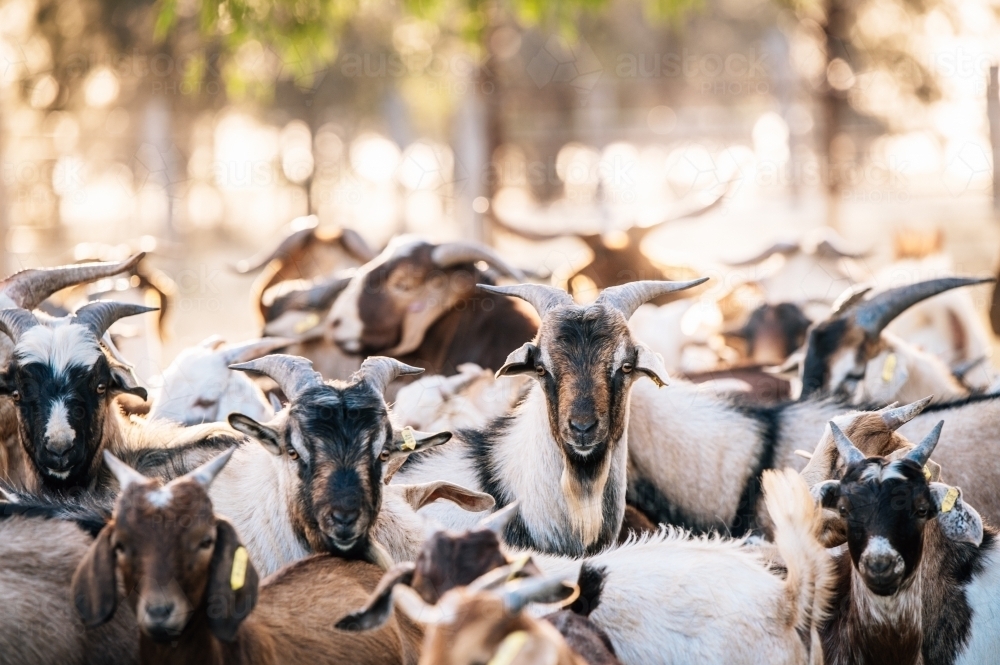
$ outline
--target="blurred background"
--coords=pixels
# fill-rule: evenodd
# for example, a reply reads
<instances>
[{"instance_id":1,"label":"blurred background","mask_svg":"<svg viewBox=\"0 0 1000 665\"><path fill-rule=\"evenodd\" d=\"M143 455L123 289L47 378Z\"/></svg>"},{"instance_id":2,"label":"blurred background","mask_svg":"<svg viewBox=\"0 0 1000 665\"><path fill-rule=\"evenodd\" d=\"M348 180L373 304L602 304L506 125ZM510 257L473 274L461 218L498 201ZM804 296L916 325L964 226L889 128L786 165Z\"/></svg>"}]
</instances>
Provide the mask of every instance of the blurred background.
<instances>
[{"instance_id":1,"label":"blurred background","mask_svg":"<svg viewBox=\"0 0 1000 665\"><path fill-rule=\"evenodd\" d=\"M1000 60L1000 4L986 0L547 0L380 2L360 0L0 0L0 227L4 275L24 267L125 255L142 248L177 290L160 361L214 332L236 341L260 333L248 295L254 274L240 275L231 267L305 226L354 228L376 250L397 233L485 241L522 268L564 280L593 253L575 234L597 234L610 245L628 243L627 229L664 223L643 239L642 251L653 260L717 277L714 289L728 289L748 275L718 266L752 258L776 243L829 228L864 257L853 269L871 273L900 253L899 236L945 248L955 273L993 274L1000 249L993 163L1000 152L1000 109L994 65ZM583 275L574 286L579 298L593 297ZM865 278L829 279L833 291Z\"/></svg>"}]
</instances>

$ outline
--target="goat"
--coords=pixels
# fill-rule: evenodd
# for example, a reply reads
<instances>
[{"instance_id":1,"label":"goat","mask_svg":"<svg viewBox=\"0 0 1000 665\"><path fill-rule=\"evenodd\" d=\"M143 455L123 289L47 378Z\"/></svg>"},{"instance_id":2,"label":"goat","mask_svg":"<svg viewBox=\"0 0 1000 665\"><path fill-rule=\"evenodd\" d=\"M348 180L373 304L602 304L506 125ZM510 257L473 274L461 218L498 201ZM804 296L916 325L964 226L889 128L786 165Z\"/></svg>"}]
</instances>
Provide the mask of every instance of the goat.
<instances>
[{"instance_id":1,"label":"goat","mask_svg":"<svg viewBox=\"0 0 1000 665\"><path fill-rule=\"evenodd\" d=\"M749 362L764 365L782 365L793 352L800 348L805 341L806 334L812 322L797 303L784 302L775 305L764 303L753 311L743 326L724 334L729 339L738 339L746 346L744 355Z\"/></svg>"},{"instance_id":2,"label":"goat","mask_svg":"<svg viewBox=\"0 0 1000 665\"><path fill-rule=\"evenodd\" d=\"M239 261L234 267L237 273L245 274L262 270L251 288L252 307L260 313L262 320L267 321L268 300L274 297L268 290L286 280L313 278L326 275L336 270L361 265L372 259L376 254L356 231L345 228L320 229L317 216L312 215L294 219L290 225L290 232L273 250L260 253L248 259Z\"/></svg>"},{"instance_id":3,"label":"goat","mask_svg":"<svg viewBox=\"0 0 1000 665\"><path fill-rule=\"evenodd\" d=\"M825 481L812 489L821 506L836 509L846 524L847 554L839 556L837 588L829 621L821 629L827 663L840 664L941 662L939 655L926 652L923 642L944 641L952 647L962 645L971 611L955 578L940 573L958 570L943 558L951 548L978 548L984 540L983 525L977 513L963 504L958 489L928 481L923 470L938 441L943 425L942 420L921 443L895 462L882 457L866 457L833 421L829 424L836 447L847 466L842 479ZM989 614L981 632L995 633ZM997 602L993 599L975 609L995 610ZM979 574L980 582L996 588L994 581ZM974 568L960 576L976 578ZM956 601L966 607L944 607ZM992 643L993 635L980 635Z\"/></svg>"},{"instance_id":4,"label":"goat","mask_svg":"<svg viewBox=\"0 0 1000 665\"><path fill-rule=\"evenodd\" d=\"M846 292L827 319L814 325L808 333L800 374L803 398L822 392L844 394L857 400L874 399L912 401L926 394L935 394L941 399L964 396L967 392L957 382L948 368L941 361L935 361L898 339L882 334L887 325L909 308L925 299L952 289L984 283L991 280L971 278L940 278L887 290L863 301L868 288ZM870 372L875 375L875 382L865 381ZM865 394L867 387L876 394Z\"/></svg>"},{"instance_id":5,"label":"goat","mask_svg":"<svg viewBox=\"0 0 1000 665\"><path fill-rule=\"evenodd\" d=\"M922 650L925 665L951 665L989 662L1000 647L1000 628L996 624L996 617L1000 616L1000 559L996 528L982 525L982 520L977 511L965 502L964 493L956 487L954 491L936 484L942 469L931 459L925 465L924 472L936 497L945 496L952 491L952 508L944 506L940 514L925 527L923 553L919 569L922 582L924 643ZM896 431L887 431L880 413L861 413L834 419L847 438L866 458L881 457L891 461L901 458L914 447ZM831 431L820 443L801 476L809 484L817 488L825 481L843 478L846 468ZM843 518L829 510L825 522L825 539L828 546L839 546L847 541L847 530Z\"/></svg>"},{"instance_id":6,"label":"goat","mask_svg":"<svg viewBox=\"0 0 1000 665\"><path fill-rule=\"evenodd\" d=\"M0 281L0 309L20 307L29 310L35 309L52 295L61 290L78 284L105 278L134 268L144 255L138 254L123 262L76 265L42 269L29 269L21 271ZM20 444L15 405L7 400L0 400L0 479L16 486L24 485L31 473ZM13 352L13 345L6 336L0 334L0 367L6 367Z\"/></svg>"},{"instance_id":7,"label":"goat","mask_svg":"<svg viewBox=\"0 0 1000 665\"><path fill-rule=\"evenodd\" d=\"M686 289L706 281L702 279L689 282L636 282L606 289L591 306L577 306L565 291L542 285L480 286L488 292L519 297L533 305L542 320L536 338L510 353L496 375L526 374L535 378L510 412L483 429L462 431L457 441L428 455L411 456L394 480L398 482L421 482L443 478L492 495L500 507L519 499L522 511L506 529L505 538L512 545L575 556L596 552L615 542L621 528L625 504L629 394L637 378L648 377L658 385L664 385L668 377L659 358L629 334L626 320L643 302L664 293ZM450 528L468 528L471 516L430 507L426 512Z\"/></svg>"},{"instance_id":8,"label":"goat","mask_svg":"<svg viewBox=\"0 0 1000 665\"><path fill-rule=\"evenodd\" d=\"M473 665L486 662L547 663L553 665L586 665L586 661L574 652L552 625L532 618L522 611L531 603L549 603L565 601L578 591L558 578L532 579L503 583L509 573L508 568L500 568L485 575L468 586L449 591L433 606L408 587L397 587L393 598L395 605L409 618L428 627L420 665Z\"/></svg>"},{"instance_id":9,"label":"goat","mask_svg":"<svg viewBox=\"0 0 1000 665\"><path fill-rule=\"evenodd\" d=\"M128 640L136 631L134 616L129 612L120 612L113 622L96 630L87 630L67 599L67 592L77 565L86 554L96 535L105 524L107 516L90 506L45 502L26 497L21 503L0 502L0 599L0 660L6 665L103 665L138 663L138 652L133 641Z\"/></svg>"},{"instance_id":10,"label":"goat","mask_svg":"<svg viewBox=\"0 0 1000 665\"><path fill-rule=\"evenodd\" d=\"M582 560L492 547L486 529L478 529L465 538L439 536L427 543L425 557L389 572L365 606L338 622L341 628L361 630L377 626L388 615L393 586L407 583L428 603L451 584L479 571L531 556L531 565L542 574L577 580L582 593L572 606L608 635L618 658L627 665L641 665L654 662L745 663L793 663L822 662L816 626L822 619L834 573L826 552L812 535L819 526L820 513L802 480L791 470L764 475L767 510L776 524L775 541L789 568L784 581L770 571L765 560L741 541L727 541L717 537L690 538L685 532L673 529L635 539Z\"/></svg>"},{"instance_id":11,"label":"goat","mask_svg":"<svg viewBox=\"0 0 1000 665\"><path fill-rule=\"evenodd\" d=\"M490 279L490 275L476 267L480 261L509 277L520 279L522 274L485 246L467 243L448 243L434 245L410 236L394 238L380 255L357 270L347 287L334 303L326 323L335 343L348 354L387 355L437 374L453 375L461 363L472 362L489 369L501 366L509 349L530 339L537 331L537 318L500 294L476 292L476 282Z\"/></svg>"},{"instance_id":12,"label":"goat","mask_svg":"<svg viewBox=\"0 0 1000 665\"><path fill-rule=\"evenodd\" d=\"M145 477L107 453L107 459L122 488L111 523L104 527L77 568L72 581L72 597L77 611L88 627L100 626L117 614L120 578L137 621L140 659L146 665L165 663L247 664L322 663L416 663L421 635L418 628L401 619L372 634L360 636L334 632L328 619L357 599L363 599L379 578L380 569L369 564L321 556L296 563L261 583L257 572L231 523L216 515L207 490L231 456L231 450L167 484Z\"/></svg>"},{"instance_id":13,"label":"goat","mask_svg":"<svg viewBox=\"0 0 1000 665\"><path fill-rule=\"evenodd\" d=\"M275 411L261 389L243 373L229 369L230 365L251 360L289 345L291 340L283 338L264 338L235 345L225 343L220 336L211 336L196 346L184 349L162 373L161 384L155 395L147 418L168 420L184 425L193 425L208 422L225 421L230 413L239 412L260 421L271 420Z\"/></svg>"},{"instance_id":14,"label":"goat","mask_svg":"<svg viewBox=\"0 0 1000 665\"><path fill-rule=\"evenodd\" d=\"M605 288L635 281L650 280L684 280L693 278L695 274L691 268L678 266L667 268L649 258L642 250L643 241L653 232L672 222L698 217L719 208L729 190L728 186L712 201L708 204L644 227L634 225L623 231L607 233L543 233L521 229L504 222L496 215L491 215L490 220L506 232L534 242L553 240L568 235L582 241L592 253L590 260L567 277L565 284L558 284L574 297L579 298L582 285L599 291ZM662 306L678 298L668 293L656 297L649 302Z\"/></svg>"},{"instance_id":15,"label":"goat","mask_svg":"<svg viewBox=\"0 0 1000 665\"><path fill-rule=\"evenodd\" d=\"M181 446L213 438L226 438L228 429L207 427L186 429L171 425L126 421L115 401L120 394L130 394L146 400L146 391L136 381L129 368L118 361L100 341L107 328L118 319L148 311L148 307L110 302L93 302L82 307L74 314L58 319L17 308L0 310L0 330L14 341L14 351L8 366L0 375L0 393L15 403L20 441L34 471L24 479L30 487L65 492L80 488L102 487L99 451L104 448L119 452L142 448L161 448L168 444Z\"/></svg>"}]
</instances>

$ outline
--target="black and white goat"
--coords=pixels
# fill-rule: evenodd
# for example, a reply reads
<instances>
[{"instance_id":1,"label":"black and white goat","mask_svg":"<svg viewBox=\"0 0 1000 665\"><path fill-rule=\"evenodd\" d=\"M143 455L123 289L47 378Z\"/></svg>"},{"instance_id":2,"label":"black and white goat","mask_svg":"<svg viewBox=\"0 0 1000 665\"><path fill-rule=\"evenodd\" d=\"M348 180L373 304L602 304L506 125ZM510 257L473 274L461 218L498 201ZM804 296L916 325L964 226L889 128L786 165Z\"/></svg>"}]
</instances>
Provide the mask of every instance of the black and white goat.
<instances>
[{"instance_id":1,"label":"black and white goat","mask_svg":"<svg viewBox=\"0 0 1000 665\"><path fill-rule=\"evenodd\" d=\"M996 570L984 575L982 567L995 557L994 532L984 542L984 529L978 514L962 502L959 489L926 480L924 467L938 442L943 424L942 420L918 446L894 462L882 457L866 457L833 421L829 424L837 448L847 467L842 479L814 485L813 493L822 506L836 510L846 524L847 552L839 555L837 587L829 620L821 627L826 663L839 664L987 662L996 655L997 635L995 613L998 608ZM975 550L986 549L985 557ZM979 641L969 640L971 632Z\"/></svg>"},{"instance_id":2,"label":"black and white goat","mask_svg":"<svg viewBox=\"0 0 1000 665\"><path fill-rule=\"evenodd\" d=\"M899 337L883 332L888 325L913 306L934 296L956 288L980 284L993 280L987 279L949 277L929 280L886 290L864 301L869 289L852 290L843 295L830 316L812 327L807 336L801 368L802 399L819 394L843 394L857 403L868 401L890 402L896 400L911 402L926 395L933 395L939 401L963 397L969 393L956 379L944 361L923 351Z\"/></svg>"},{"instance_id":3,"label":"black and white goat","mask_svg":"<svg viewBox=\"0 0 1000 665\"><path fill-rule=\"evenodd\" d=\"M690 288L706 280L683 282L636 282L606 289L591 306L577 306L565 291L541 285L481 286L488 292L520 297L535 307L542 321L536 338L511 353L496 375L527 374L535 378L511 412L484 429L463 431L455 442L432 453L412 457L396 477L396 483L445 479L491 494L499 507L520 500L521 511L504 532L509 544L573 556L597 552L616 541L624 515L628 448L626 440L630 391L637 378L648 377L659 386L668 379L660 358L632 338L626 322L638 306L657 296ZM480 517L434 508L427 511L449 528L470 528Z\"/></svg>"},{"instance_id":4,"label":"black and white goat","mask_svg":"<svg viewBox=\"0 0 1000 665\"><path fill-rule=\"evenodd\" d=\"M0 394L15 402L21 443L37 472L36 484L55 490L95 486L101 462L98 452L105 447L118 451L151 445L165 445L165 441L150 428L126 421L114 399L125 392L145 400L147 391L138 385L129 367L121 363L100 341L110 325L120 318L151 311L143 306L110 302L95 302L82 307L74 314L56 319L22 309L0 310L0 330L14 341L14 349L10 362L0 377ZM170 443L183 443L184 434L172 430L179 440ZM186 433L200 437L206 433L198 431Z\"/></svg>"}]
</instances>

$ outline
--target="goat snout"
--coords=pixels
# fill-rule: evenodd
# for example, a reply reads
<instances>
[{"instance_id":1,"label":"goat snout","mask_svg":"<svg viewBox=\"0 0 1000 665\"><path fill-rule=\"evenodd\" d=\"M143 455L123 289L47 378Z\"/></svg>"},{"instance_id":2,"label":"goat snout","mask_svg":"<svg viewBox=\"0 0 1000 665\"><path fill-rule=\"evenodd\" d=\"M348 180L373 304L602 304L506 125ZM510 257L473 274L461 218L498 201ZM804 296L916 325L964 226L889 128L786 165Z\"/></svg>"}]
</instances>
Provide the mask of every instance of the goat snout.
<instances>
[{"instance_id":1,"label":"goat snout","mask_svg":"<svg viewBox=\"0 0 1000 665\"><path fill-rule=\"evenodd\" d=\"M361 511L356 508L333 508L322 517L323 529L331 540L334 547L340 550L350 550L356 543L360 535L358 525L360 521Z\"/></svg>"},{"instance_id":2,"label":"goat snout","mask_svg":"<svg viewBox=\"0 0 1000 665\"><path fill-rule=\"evenodd\" d=\"M156 641L175 639L183 630L186 624L188 612L187 603L171 597L158 597L141 603L138 614L139 623L142 630Z\"/></svg>"},{"instance_id":3,"label":"goat snout","mask_svg":"<svg viewBox=\"0 0 1000 665\"><path fill-rule=\"evenodd\" d=\"M891 546L885 538L877 537L871 541L860 559L860 569L866 584L871 591L879 595L890 595L898 590L905 571L905 563L902 556Z\"/></svg>"},{"instance_id":4,"label":"goat snout","mask_svg":"<svg viewBox=\"0 0 1000 665\"><path fill-rule=\"evenodd\" d=\"M573 432L577 434L585 434L590 432L596 428L597 420L593 415L589 414L587 415L583 415L571 417L569 421L570 427Z\"/></svg>"}]
</instances>

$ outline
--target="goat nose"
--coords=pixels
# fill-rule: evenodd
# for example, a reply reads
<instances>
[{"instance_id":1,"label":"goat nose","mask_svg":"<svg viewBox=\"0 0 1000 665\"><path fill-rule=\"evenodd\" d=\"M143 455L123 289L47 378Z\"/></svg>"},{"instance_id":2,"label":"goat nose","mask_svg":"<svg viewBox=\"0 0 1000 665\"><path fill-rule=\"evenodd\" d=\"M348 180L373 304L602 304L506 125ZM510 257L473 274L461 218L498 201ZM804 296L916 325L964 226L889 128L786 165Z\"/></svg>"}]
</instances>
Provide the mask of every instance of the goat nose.
<instances>
[{"instance_id":1,"label":"goat nose","mask_svg":"<svg viewBox=\"0 0 1000 665\"><path fill-rule=\"evenodd\" d=\"M332 520L335 526L339 528L351 528L357 521L360 514L360 510L334 510L332 513Z\"/></svg>"},{"instance_id":2,"label":"goat nose","mask_svg":"<svg viewBox=\"0 0 1000 665\"><path fill-rule=\"evenodd\" d=\"M577 433L582 434L589 432L595 428L597 423L596 417L589 415L587 416L583 416L571 417L569 423L572 430Z\"/></svg>"},{"instance_id":3,"label":"goat nose","mask_svg":"<svg viewBox=\"0 0 1000 665\"><path fill-rule=\"evenodd\" d=\"M896 561L895 557L889 556L878 556L874 557L869 557L864 564L870 574L877 577L883 577L892 573L895 567Z\"/></svg>"},{"instance_id":4,"label":"goat nose","mask_svg":"<svg viewBox=\"0 0 1000 665\"><path fill-rule=\"evenodd\" d=\"M169 602L157 605L150 605L146 607L146 615L151 621L161 622L169 618L173 611L175 606L173 602Z\"/></svg>"},{"instance_id":5,"label":"goat nose","mask_svg":"<svg viewBox=\"0 0 1000 665\"><path fill-rule=\"evenodd\" d=\"M56 456L63 457L67 455L73 445L73 438L61 437L60 438L48 439L45 444L47 451Z\"/></svg>"}]
</instances>

